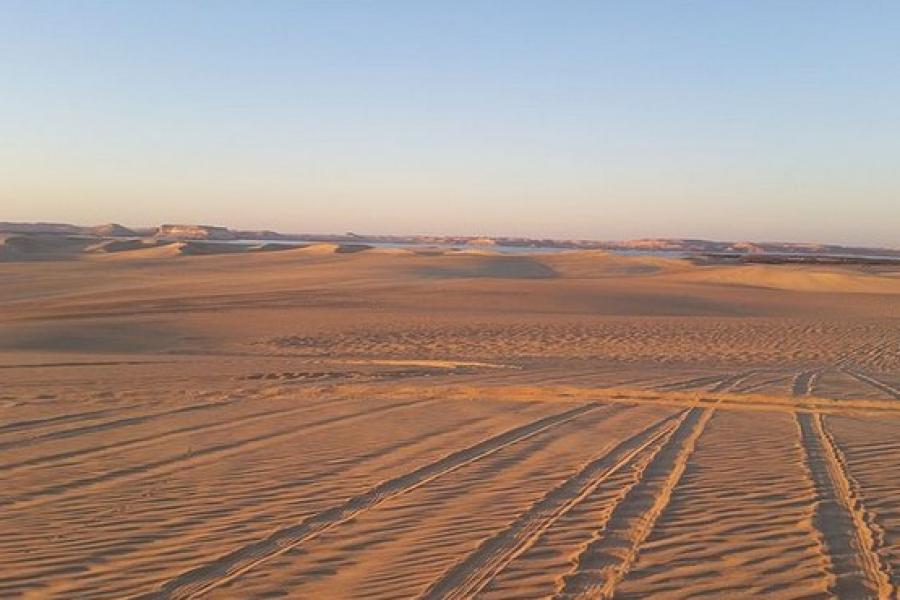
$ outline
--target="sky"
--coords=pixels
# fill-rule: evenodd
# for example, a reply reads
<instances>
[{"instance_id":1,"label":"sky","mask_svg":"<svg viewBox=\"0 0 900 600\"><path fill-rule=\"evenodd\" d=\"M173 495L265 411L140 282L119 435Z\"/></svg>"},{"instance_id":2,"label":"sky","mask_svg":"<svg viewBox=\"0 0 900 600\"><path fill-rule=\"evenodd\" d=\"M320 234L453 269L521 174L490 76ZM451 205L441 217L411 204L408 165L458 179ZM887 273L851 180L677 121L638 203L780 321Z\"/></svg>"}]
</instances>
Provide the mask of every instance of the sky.
<instances>
[{"instance_id":1,"label":"sky","mask_svg":"<svg viewBox=\"0 0 900 600\"><path fill-rule=\"evenodd\" d=\"M900 2L804 1L450 1L88 1L0 0L0 220L147 225L183 222L296 232L421 233L603 239L670 237L900 246Z\"/></svg>"}]
</instances>

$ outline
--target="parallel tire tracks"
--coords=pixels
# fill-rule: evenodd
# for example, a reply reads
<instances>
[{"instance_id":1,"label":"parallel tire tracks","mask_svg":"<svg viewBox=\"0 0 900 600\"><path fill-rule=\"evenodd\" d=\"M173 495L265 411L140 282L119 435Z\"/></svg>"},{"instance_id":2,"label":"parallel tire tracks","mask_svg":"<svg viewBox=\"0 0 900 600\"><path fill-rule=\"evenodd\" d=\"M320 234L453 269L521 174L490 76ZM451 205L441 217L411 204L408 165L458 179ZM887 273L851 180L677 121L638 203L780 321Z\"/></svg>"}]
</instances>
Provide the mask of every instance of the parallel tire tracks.
<instances>
[{"instance_id":1,"label":"parallel tire tracks","mask_svg":"<svg viewBox=\"0 0 900 600\"><path fill-rule=\"evenodd\" d=\"M600 484L622 469L635 466L638 458L648 453L655 453L657 444L677 427L685 417L687 410L676 415L666 417L639 433L620 443L609 451L589 463L577 473L552 490L515 521L511 526L485 542L475 551L449 570L421 596L425 599L460 599L472 597L482 589L513 560L533 545L543 533L574 507L593 493Z\"/></svg>"},{"instance_id":2,"label":"parallel tire tracks","mask_svg":"<svg viewBox=\"0 0 900 600\"><path fill-rule=\"evenodd\" d=\"M734 388L733 392L745 394L756 391L757 390L788 381L791 377L788 375L783 375L762 381L741 385Z\"/></svg>"},{"instance_id":3,"label":"parallel tire tracks","mask_svg":"<svg viewBox=\"0 0 900 600\"><path fill-rule=\"evenodd\" d=\"M186 572L162 585L159 590L140 597L145 599L194 598L231 581L259 565L289 551L315 536L343 523L391 498L411 491L429 482L522 441L602 407L616 411L621 408L595 403L591 403L530 422L453 453L408 473L386 481L363 493L351 498L344 503L313 515L294 525L279 529L263 539L243 546L206 564Z\"/></svg>"},{"instance_id":4,"label":"parallel tire tracks","mask_svg":"<svg viewBox=\"0 0 900 600\"><path fill-rule=\"evenodd\" d=\"M612 597L616 587L625 577L636 560L640 546L646 540L669 501L685 470L696 443L714 412L712 408L692 408L666 444L654 457L642 474L640 479L614 509L604 526L596 533L596 537L584 547L578 556L573 570L563 578L557 591L556 598L580 598L603 599Z\"/></svg>"},{"instance_id":5,"label":"parallel tire tracks","mask_svg":"<svg viewBox=\"0 0 900 600\"><path fill-rule=\"evenodd\" d=\"M792 396L809 396L813 393L817 380L821 375L821 371L813 370L798 373L794 378L792 385Z\"/></svg>"},{"instance_id":6,"label":"parallel tire tracks","mask_svg":"<svg viewBox=\"0 0 900 600\"><path fill-rule=\"evenodd\" d=\"M239 426L243 426L273 417L282 418L317 408L327 404L332 405L349 400L345 399L338 401L326 400L304 404L291 408L278 408L231 417L223 420L180 427L160 433L153 433L125 440L29 458L14 463L0 464L0 473L7 473L11 471L38 466L79 457L101 455L159 444L179 437L219 431Z\"/></svg>"},{"instance_id":7,"label":"parallel tire tracks","mask_svg":"<svg viewBox=\"0 0 900 600\"><path fill-rule=\"evenodd\" d=\"M104 484L117 483L159 475L219 460L224 457L245 452L266 446L276 441L338 423L369 418L373 415L438 402L435 398L426 400L415 400L375 407L365 407L353 413L329 417L264 433L253 437L219 443L196 451L190 451L155 461L109 471L96 475L53 485L0 501L0 506L7 509L29 507L64 498Z\"/></svg>"},{"instance_id":8,"label":"parallel tire tracks","mask_svg":"<svg viewBox=\"0 0 900 600\"><path fill-rule=\"evenodd\" d=\"M807 461L807 465L819 498L815 511L815 523L822 536L836 580L832 592L840 598L865 597L884 599L894 598L895 589L891 580L891 570L889 564L880 553L880 538L870 525L874 520L864 506L848 474L843 456L830 433L825 428L821 413L797 413L796 416Z\"/></svg>"},{"instance_id":9,"label":"parallel tire tracks","mask_svg":"<svg viewBox=\"0 0 900 600\"><path fill-rule=\"evenodd\" d=\"M897 389L868 375L858 372L854 370L844 369L844 372L850 375L858 380L886 393L896 399L900 400L900 390Z\"/></svg>"},{"instance_id":10,"label":"parallel tire tracks","mask_svg":"<svg viewBox=\"0 0 900 600\"><path fill-rule=\"evenodd\" d=\"M679 391L700 388L722 383L728 376L718 375L713 375L672 382L660 385L655 388L661 391Z\"/></svg>"},{"instance_id":11,"label":"parallel tire tracks","mask_svg":"<svg viewBox=\"0 0 900 600\"><path fill-rule=\"evenodd\" d=\"M66 423L74 421L87 420L116 413L122 411L122 408L107 408L79 413L62 414L54 416L30 419L12 422L0 426L0 434L5 434L22 430L50 426L61 423Z\"/></svg>"},{"instance_id":12,"label":"parallel tire tracks","mask_svg":"<svg viewBox=\"0 0 900 600\"><path fill-rule=\"evenodd\" d=\"M745 372L739 373L723 378L722 381L710 389L711 392L715 393L735 391L737 387L743 384L761 371L755 370L751 370Z\"/></svg>"},{"instance_id":13,"label":"parallel tire tracks","mask_svg":"<svg viewBox=\"0 0 900 600\"><path fill-rule=\"evenodd\" d=\"M0 450L11 448L25 447L35 445L43 442L64 439L136 425L143 424L156 419L196 412L212 408L221 408L245 400L240 397L233 397L201 404L195 404L151 413L132 416L94 424L81 426L69 429L42 433L27 438L0 443Z\"/></svg>"}]
</instances>

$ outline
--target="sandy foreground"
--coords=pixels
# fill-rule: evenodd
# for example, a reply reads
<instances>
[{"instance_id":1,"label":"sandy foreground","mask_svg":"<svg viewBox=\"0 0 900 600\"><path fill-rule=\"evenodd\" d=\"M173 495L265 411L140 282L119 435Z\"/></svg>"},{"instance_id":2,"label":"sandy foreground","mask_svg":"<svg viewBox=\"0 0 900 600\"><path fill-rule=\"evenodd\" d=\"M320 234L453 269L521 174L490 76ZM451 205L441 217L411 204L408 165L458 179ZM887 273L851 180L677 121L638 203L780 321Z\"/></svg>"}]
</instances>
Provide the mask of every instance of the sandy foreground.
<instances>
[{"instance_id":1,"label":"sandy foreground","mask_svg":"<svg viewBox=\"0 0 900 600\"><path fill-rule=\"evenodd\" d=\"M324 245L289 250L205 253L186 245L125 245L0 263L0 597L49 598L746 598L896 598L900 584L900 271L886 267L735 266L579 252L527 256L350 249Z\"/></svg>"}]
</instances>

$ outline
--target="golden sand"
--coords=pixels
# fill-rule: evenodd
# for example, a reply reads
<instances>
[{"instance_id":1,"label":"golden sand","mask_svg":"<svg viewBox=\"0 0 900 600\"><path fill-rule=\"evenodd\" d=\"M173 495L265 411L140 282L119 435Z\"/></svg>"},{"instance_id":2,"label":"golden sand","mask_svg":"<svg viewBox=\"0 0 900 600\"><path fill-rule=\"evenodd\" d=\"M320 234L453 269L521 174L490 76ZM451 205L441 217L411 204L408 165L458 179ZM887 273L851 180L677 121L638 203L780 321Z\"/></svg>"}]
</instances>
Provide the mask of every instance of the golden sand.
<instances>
[{"instance_id":1,"label":"golden sand","mask_svg":"<svg viewBox=\"0 0 900 600\"><path fill-rule=\"evenodd\" d=\"M190 243L31 246L17 242L0 265L0 474L0 598L197 598L739 598L895 598L900 580L900 279L891 269L786 265L698 266L686 261L620 257L591 251L511 257L495 253L390 252L325 245L275 251Z\"/></svg>"}]
</instances>

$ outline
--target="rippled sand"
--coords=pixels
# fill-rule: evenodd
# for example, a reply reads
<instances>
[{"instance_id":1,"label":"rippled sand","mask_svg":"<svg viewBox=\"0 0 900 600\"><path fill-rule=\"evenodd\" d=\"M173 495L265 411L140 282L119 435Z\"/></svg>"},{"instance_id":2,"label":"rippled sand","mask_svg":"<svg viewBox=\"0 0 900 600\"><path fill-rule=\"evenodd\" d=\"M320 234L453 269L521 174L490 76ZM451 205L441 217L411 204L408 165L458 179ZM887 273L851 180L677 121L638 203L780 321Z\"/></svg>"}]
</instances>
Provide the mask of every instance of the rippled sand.
<instances>
[{"instance_id":1,"label":"rippled sand","mask_svg":"<svg viewBox=\"0 0 900 600\"><path fill-rule=\"evenodd\" d=\"M0 597L422 598L895 598L900 577L900 276L889 270L795 266L696 266L684 261L614 257L597 253L520 256L337 252L331 247L220 255L191 255L128 247L121 252L0 264L0 474Z\"/></svg>"}]
</instances>

